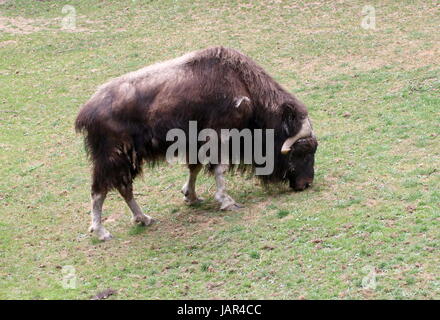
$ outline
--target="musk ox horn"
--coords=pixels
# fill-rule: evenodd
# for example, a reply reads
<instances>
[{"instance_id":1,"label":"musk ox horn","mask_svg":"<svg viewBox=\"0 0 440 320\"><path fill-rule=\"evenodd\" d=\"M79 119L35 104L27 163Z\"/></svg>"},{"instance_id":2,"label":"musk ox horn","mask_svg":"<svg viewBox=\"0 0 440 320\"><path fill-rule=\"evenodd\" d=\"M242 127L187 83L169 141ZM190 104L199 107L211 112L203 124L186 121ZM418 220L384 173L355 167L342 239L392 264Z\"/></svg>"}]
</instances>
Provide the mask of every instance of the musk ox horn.
<instances>
[{"instance_id":1,"label":"musk ox horn","mask_svg":"<svg viewBox=\"0 0 440 320\"><path fill-rule=\"evenodd\" d=\"M297 141L302 138L308 137L313 135L313 133L309 118L305 118L302 123L302 127L298 133L294 136L287 139L285 141L282 146L281 151L282 154L286 154L290 152L292 145Z\"/></svg>"}]
</instances>

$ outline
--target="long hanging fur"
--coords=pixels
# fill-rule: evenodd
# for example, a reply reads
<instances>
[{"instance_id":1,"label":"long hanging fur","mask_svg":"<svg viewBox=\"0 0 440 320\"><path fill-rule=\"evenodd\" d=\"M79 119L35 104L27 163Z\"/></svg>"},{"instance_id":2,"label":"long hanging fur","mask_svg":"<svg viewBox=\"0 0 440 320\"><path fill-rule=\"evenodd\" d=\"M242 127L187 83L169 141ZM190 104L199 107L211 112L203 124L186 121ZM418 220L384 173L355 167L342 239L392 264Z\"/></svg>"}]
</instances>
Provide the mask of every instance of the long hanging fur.
<instances>
[{"instance_id":1,"label":"long hanging fur","mask_svg":"<svg viewBox=\"0 0 440 320\"><path fill-rule=\"evenodd\" d=\"M145 162L153 164L163 159L171 142L166 142L166 133L172 128L180 128L188 132L188 121L195 120L198 124L198 129L211 128L215 130L226 129L275 129L275 168L273 174L266 176L258 176L265 182L275 182L284 180L288 165L287 157L280 153L282 143L300 130L301 122L308 114L304 105L284 89L251 59L236 50L222 47L213 47L189 53L181 57L150 66L114 79L101 86L89 101L83 106L78 115L75 124L76 131L85 134L85 145L93 165L93 178L92 191L107 190L129 184L140 173ZM242 103L239 108L234 107L237 96L247 96L251 102ZM254 169L255 165L239 165L240 170Z\"/></svg>"}]
</instances>

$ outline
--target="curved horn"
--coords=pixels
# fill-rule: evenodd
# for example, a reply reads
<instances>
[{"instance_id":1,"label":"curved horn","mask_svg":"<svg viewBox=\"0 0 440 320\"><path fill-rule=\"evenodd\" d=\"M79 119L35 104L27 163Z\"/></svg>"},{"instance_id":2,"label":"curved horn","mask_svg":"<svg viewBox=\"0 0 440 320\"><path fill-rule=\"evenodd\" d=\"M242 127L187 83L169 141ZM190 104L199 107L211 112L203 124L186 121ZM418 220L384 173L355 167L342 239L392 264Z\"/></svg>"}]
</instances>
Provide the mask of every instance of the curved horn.
<instances>
[{"instance_id":1,"label":"curved horn","mask_svg":"<svg viewBox=\"0 0 440 320\"><path fill-rule=\"evenodd\" d=\"M292 145L297 141L302 138L308 137L312 135L313 134L310 122L311 121L307 118L303 120L301 129L300 130L296 135L285 140L285 141L282 146L281 151L282 154L286 154L290 152Z\"/></svg>"}]
</instances>

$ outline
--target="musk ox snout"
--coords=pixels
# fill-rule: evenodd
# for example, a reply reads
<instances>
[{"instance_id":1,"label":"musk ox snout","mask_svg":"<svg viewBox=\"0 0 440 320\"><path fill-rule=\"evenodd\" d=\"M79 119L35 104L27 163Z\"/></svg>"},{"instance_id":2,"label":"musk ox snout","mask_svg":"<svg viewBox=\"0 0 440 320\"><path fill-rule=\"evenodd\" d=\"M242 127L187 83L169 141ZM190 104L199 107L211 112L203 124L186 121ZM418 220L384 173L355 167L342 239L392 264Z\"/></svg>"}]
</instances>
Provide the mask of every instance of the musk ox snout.
<instances>
[{"instance_id":1,"label":"musk ox snout","mask_svg":"<svg viewBox=\"0 0 440 320\"><path fill-rule=\"evenodd\" d=\"M294 191L299 192L304 190L308 188L312 185L313 181L313 178L305 178L301 179L297 179L296 181L290 181L290 186Z\"/></svg>"}]
</instances>

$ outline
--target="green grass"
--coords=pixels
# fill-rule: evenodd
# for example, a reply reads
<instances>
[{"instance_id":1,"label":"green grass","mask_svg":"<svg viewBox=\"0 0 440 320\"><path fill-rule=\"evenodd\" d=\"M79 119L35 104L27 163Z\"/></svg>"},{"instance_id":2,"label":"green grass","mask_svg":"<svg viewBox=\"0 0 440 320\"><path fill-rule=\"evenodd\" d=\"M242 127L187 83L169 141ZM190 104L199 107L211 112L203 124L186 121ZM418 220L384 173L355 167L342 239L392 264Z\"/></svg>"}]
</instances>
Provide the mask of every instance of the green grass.
<instances>
[{"instance_id":1,"label":"green grass","mask_svg":"<svg viewBox=\"0 0 440 320\"><path fill-rule=\"evenodd\" d=\"M440 299L440 175L440 81L439 12L435 1L369 1L376 9L376 30L365 30L360 27L363 3L324 1L315 2L269 1L75 1L78 32L67 32L60 29L63 3L56 1L16 1L0 3L0 85L0 299L87 299L108 287L118 291L110 299L248 298L309 299ZM81 138L74 133L73 122L80 107L103 81L154 62L178 56L188 51L219 44L239 49L252 57L308 106L320 144L316 159L316 178L313 188L301 193L291 193L287 186L264 188L253 179L237 176L228 176L230 195L247 207L237 212L221 212L213 199L213 178L202 174L198 182L198 193L207 200L199 206L186 207L179 192L187 174L185 168L165 164L144 174L136 183L136 196L141 207L160 222L149 228L132 227L128 208L116 193L110 194L105 204L106 227L116 238L103 244L87 233L89 221L89 169ZM77 278L77 289L64 289L62 285L62 266L74 266ZM376 289L365 289L362 283L371 268L376 274Z\"/></svg>"}]
</instances>

